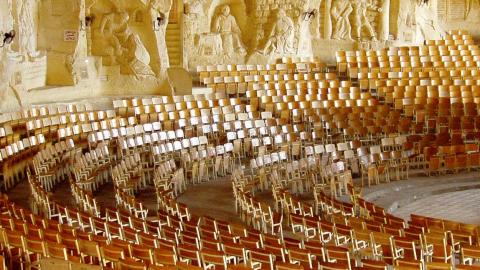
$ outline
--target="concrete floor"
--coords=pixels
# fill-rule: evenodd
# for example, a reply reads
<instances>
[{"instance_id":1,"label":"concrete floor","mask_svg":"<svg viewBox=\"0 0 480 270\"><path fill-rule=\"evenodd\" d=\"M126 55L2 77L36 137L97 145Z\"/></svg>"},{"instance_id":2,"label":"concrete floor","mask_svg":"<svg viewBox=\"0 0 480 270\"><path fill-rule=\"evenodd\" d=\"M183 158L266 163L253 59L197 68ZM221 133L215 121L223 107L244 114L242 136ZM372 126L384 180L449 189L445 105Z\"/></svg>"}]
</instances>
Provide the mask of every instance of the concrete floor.
<instances>
[{"instance_id":1,"label":"concrete floor","mask_svg":"<svg viewBox=\"0 0 480 270\"><path fill-rule=\"evenodd\" d=\"M409 180L397 181L364 188L364 198L383 207L393 214L408 220L410 212L423 215L454 220L461 222L480 224L480 211L475 207L480 200L480 191L479 172L466 172L460 174L429 177L421 176L411 176ZM230 176L226 177L220 177L216 180L188 187L186 192L178 197L178 201L187 205L193 215L206 215L241 226L241 220L235 210ZM27 181L23 181L8 192L10 199L22 206L29 207L31 200L30 190ZM112 183L108 183L100 188L94 195L101 207L116 207ZM53 198L68 206L75 207L69 185L65 182L56 186L53 192ZM150 209L150 215L155 215L156 209L156 197L153 187L149 187L136 195L137 199ZM256 198L260 201L273 205L272 191L264 191L255 193ZM302 194L301 199L308 202L313 202L313 194Z\"/></svg>"}]
</instances>

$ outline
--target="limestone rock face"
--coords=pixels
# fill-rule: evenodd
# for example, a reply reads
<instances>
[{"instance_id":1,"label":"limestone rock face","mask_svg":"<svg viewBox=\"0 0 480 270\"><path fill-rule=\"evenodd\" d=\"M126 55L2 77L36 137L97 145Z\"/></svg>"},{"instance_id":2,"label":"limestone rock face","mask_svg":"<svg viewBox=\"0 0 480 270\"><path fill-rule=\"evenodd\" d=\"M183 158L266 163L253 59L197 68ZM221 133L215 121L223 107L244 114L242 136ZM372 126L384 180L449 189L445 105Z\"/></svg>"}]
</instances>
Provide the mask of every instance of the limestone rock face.
<instances>
[{"instance_id":1,"label":"limestone rock face","mask_svg":"<svg viewBox=\"0 0 480 270\"><path fill-rule=\"evenodd\" d=\"M0 20L1 44L4 37L3 33L14 29L16 35L12 42L4 45L0 50L0 112L14 110L33 103L58 101L77 98L83 96L91 97L107 95L152 94L169 94L169 90L166 86L166 71L169 65L165 36L172 0L0 0Z\"/></svg>"},{"instance_id":2,"label":"limestone rock face","mask_svg":"<svg viewBox=\"0 0 480 270\"><path fill-rule=\"evenodd\" d=\"M0 112L12 110L35 103L71 100L80 97L90 97L111 95L171 94L165 75L174 54L181 59L174 62L193 72L198 65L235 64L267 64L282 56L316 57L325 62L334 62L334 52L340 49L374 49L394 45L422 44L425 39L439 39L447 31L453 29L466 29L475 37L479 35L476 26L480 19L480 1L476 0L2 0L0 4L0 70ZM10 43L3 44L4 33L15 30L16 35Z\"/></svg>"}]
</instances>

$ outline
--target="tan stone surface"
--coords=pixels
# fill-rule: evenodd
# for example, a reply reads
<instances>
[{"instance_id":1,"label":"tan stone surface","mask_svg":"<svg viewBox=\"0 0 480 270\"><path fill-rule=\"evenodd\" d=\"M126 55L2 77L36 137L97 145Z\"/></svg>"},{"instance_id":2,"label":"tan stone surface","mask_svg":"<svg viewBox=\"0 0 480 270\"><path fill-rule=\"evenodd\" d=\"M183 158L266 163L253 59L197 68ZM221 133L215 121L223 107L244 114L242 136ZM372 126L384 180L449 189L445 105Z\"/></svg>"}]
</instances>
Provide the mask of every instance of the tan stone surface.
<instances>
[{"instance_id":1,"label":"tan stone surface","mask_svg":"<svg viewBox=\"0 0 480 270\"><path fill-rule=\"evenodd\" d=\"M169 66L165 34L172 0L6 0L0 2L0 29L2 33L14 29L17 34L13 42L0 49L0 97L0 112L18 109L21 105L26 106L33 103L69 100L77 98L108 96L112 95L153 94L169 94L170 90L166 78L166 71Z\"/></svg>"},{"instance_id":2,"label":"tan stone surface","mask_svg":"<svg viewBox=\"0 0 480 270\"><path fill-rule=\"evenodd\" d=\"M14 110L33 103L71 100L77 98L123 95L167 94L171 93L166 71L169 66L169 52L180 57L180 65L192 72L198 65L244 63L264 64L271 63L277 58L285 56L314 56L325 62L334 62L334 52L340 49L374 49L392 45L422 43L424 39L440 38L448 29L465 29L478 37L478 29L474 29L480 17L480 2L475 0L431 0L427 1L405 0L195 0L0 0L0 30L2 34L14 29L17 34L12 43L0 48L0 112ZM173 21L168 28L170 17Z\"/></svg>"}]
</instances>

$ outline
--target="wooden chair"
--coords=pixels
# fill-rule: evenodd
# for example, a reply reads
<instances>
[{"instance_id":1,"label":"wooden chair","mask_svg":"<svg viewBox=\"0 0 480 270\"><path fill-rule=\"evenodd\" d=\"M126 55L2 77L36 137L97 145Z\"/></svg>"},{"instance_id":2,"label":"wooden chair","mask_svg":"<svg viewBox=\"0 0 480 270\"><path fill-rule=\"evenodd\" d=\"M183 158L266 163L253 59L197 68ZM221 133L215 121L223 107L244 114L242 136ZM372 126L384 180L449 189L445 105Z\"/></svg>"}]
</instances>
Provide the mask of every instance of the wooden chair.
<instances>
[{"instance_id":1,"label":"wooden chair","mask_svg":"<svg viewBox=\"0 0 480 270\"><path fill-rule=\"evenodd\" d=\"M479 270L480 268L480 266L478 265L471 265L457 264L456 266L455 264L455 269L462 270Z\"/></svg>"},{"instance_id":2,"label":"wooden chair","mask_svg":"<svg viewBox=\"0 0 480 270\"><path fill-rule=\"evenodd\" d=\"M105 245L100 247L100 252L103 264L106 267L110 265L112 265L112 267L116 267L120 259L125 259L124 249L113 245Z\"/></svg>"},{"instance_id":3,"label":"wooden chair","mask_svg":"<svg viewBox=\"0 0 480 270\"><path fill-rule=\"evenodd\" d=\"M200 254L196 246L188 244L181 244L177 246L178 256L180 260L180 262L188 262L193 265L197 265L202 268Z\"/></svg>"},{"instance_id":4,"label":"wooden chair","mask_svg":"<svg viewBox=\"0 0 480 270\"><path fill-rule=\"evenodd\" d=\"M276 270L301 270L305 269L302 265L298 264L288 263L282 262L278 262L275 267L276 267Z\"/></svg>"},{"instance_id":5,"label":"wooden chair","mask_svg":"<svg viewBox=\"0 0 480 270\"><path fill-rule=\"evenodd\" d=\"M463 245L461 246L460 255L460 261L462 264L466 264L471 265L475 262L480 260L480 248L476 246L467 245Z\"/></svg>"},{"instance_id":6,"label":"wooden chair","mask_svg":"<svg viewBox=\"0 0 480 270\"><path fill-rule=\"evenodd\" d=\"M232 241L224 240L222 238L222 242L223 250L226 256L226 260L229 262L233 262L234 264L238 264L241 262L246 262L246 250L243 246Z\"/></svg>"},{"instance_id":7,"label":"wooden chair","mask_svg":"<svg viewBox=\"0 0 480 270\"><path fill-rule=\"evenodd\" d=\"M456 157L455 155L449 155L444 157L445 169L446 173L447 172L449 171L453 173L457 171L456 162L455 163Z\"/></svg>"},{"instance_id":8,"label":"wooden chair","mask_svg":"<svg viewBox=\"0 0 480 270\"><path fill-rule=\"evenodd\" d=\"M395 269L400 269L411 270L415 269L418 270L422 270L423 268L423 262L418 260L410 260L404 259L400 259L395 261Z\"/></svg>"},{"instance_id":9,"label":"wooden chair","mask_svg":"<svg viewBox=\"0 0 480 270\"><path fill-rule=\"evenodd\" d=\"M420 259L420 254L417 254L417 249L414 241L411 239L407 237L399 237L395 236L393 239L393 252L395 255L395 257L401 258L403 259L416 260Z\"/></svg>"},{"instance_id":10,"label":"wooden chair","mask_svg":"<svg viewBox=\"0 0 480 270\"><path fill-rule=\"evenodd\" d=\"M67 248L65 245L59 244L55 242L46 241L46 256L48 257L61 259L66 260L69 258Z\"/></svg>"},{"instance_id":11,"label":"wooden chair","mask_svg":"<svg viewBox=\"0 0 480 270\"><path fill-rule=\"evenodd\" d=\"M38 261L42 258L46 257L46 248L45 243L43 240L33 237L29 236L23 238L23 247L24 253L25 251L26 262L31 265Z\"/></svg>"},{"instance_id":12,"label":"wooden chair","mask_svg":"<svg viewBox=\"0 0 480 270\"><path fill-rule=\"evenodd\" d=\"M441 262L451 262L453 254L453 250L451 246L447 242L447 235L443 232L431 232L423 235L423 244L424 244L423 248L426 256L431 258L432 261Z\"/></svg>"},{"instance_id":13,"label":"wooden chair","mask_svg":"<svg viewBox=\"0 0 480 270\"><path fill-rule=\"evenodd\" d=\"M362 263L362 267L367 267L368 269L385 270L388 268L388 264L382 261L378 261L369 259L364 259L360 262Z\"/></svg>"},{"instance_id":14,"label":"wooden chair","mask_svg":"<svg viewBox=\"0 0 480 270\"><path fill-rule=\"evenodd\" d=\"M197 266L185 263L186 262L178 262L176 265L176 269L181 270L200 270L204 268ZM162 269L166 268L167 270L166 266L162 266L160 267L156 266L159 267L156 269ZM167 267L171 267L173 266L169 266ZM152 268L150 269L155 269L153 268Z\"/></svg>"},{"instance_id":15,"label":"wooden chair","mask_svg":"<svg viewBox=\"0 0 480 270\"><path fill-rule=\"evenodd\" d=\"M0 270L5 270L7 269L4 256L0 255Z\"/></svg>"},{"instance_id":16,"label":"wooden chair","mask_svg":"<svg viewBox=\"0 0 480 270\"><path fill-rule=\"evenodd\" d=\"M315 255L312 254L309 250L305 249L289 248L288 251L288 257L290 261L290 263L295 264L299 264L303 267L307 269L313 269L315 265L315 269L316 268L318 267L317 263L319 262L315 259ZM278 263L277 265L277 270L278 268ZM318 259L322 259L324 258L320 258Z\"/></svg>"},{"instance_id":17,"label":"wooden chair","mask_svg":"<svg viewBox=\"0 0 480 270\"><path fill-rule=\"evenodd\" d=\"M130 258L126 257L128 258L118 260L117 269L122 270L147 270L147 266L145 263L137 261L134 259Z\"/></svg>"},{"instance_id":18,"label":"wooden chair","mask_svg":"<svg viewBox=\"0 0 480 270\"><path fill-rule=\"evenodd\" d=\"M328 262L339 263L340 263L347 266L347 269L352 269L352 265L349 251L345 248L332 246L333 247L326 247L325 250L326 258Z\"/></svg>"},{"instance_id":19,"label":"wooden chair","mask_svg":"<svg viewBox=\"0 0 480 270\"><path fill-rule=\"evenodd\" d=\"M370 164L367 168L368 184L369 187L372 184L377 184L377 186L380 182L379 176L378 169L374 164Z\"/></svg>"},{"instance_id":20,"label":"wooden chair","mask_svg":"<svg viewBox=\"0 0 480 270\"><path fill-rule=\"evenodd\" d=\"M425 265L425 270L451 270L453 269L453 265L451 263L433 262L427 262Z\"/></svg>"},{"instance_id":21,"label":"wooden chair","mask_svg":"<svg viewBox=\"0 0 480 270\"><path fill-rule=\"evenodd\" d=\"M258 269L258 268L274 270L275 268L275 256L265 250L252 248L251 250L250 248L250 257L249 259L250 263L250 267L255 268L253 269Z\"/></svg>"},{"instance_id":22,"label":"wooden chair","mask_svg":"<svg viewBox=\"0 0 480 270\"><path fill-rule=\"evenodd\" d=\"M5 229L0 229L0 236L2 239L1 243L3 243L6 250L6 253L9 259L9 269L13 269L14 262L18 262L23 263L24 258L23 241L23 237L22 233L16 231L12 231Z\"/></svg>"},{"instance_id":23,"label":"wooden chair","mask_svg":"<svg viewBox=\"0 0 480 270\"><path fill-rule=\"evenodd\" d=\"M81 260L82 263L88 263L92 264L99 263L102 256L100 251L100 247L98 243L93 241L78 239L77 238L75 242L76 244L76 249L79 253Z\"/></svg>"},{"instance_id":24,"label":"wooden chair","mask_svg":"<svg viewBox=\"0 0 480 270\"><path fill-rule=\"evenodd\" d=\"M439 173L442 171L440 165L441 167L440 158L438 157L430 157L429 161L428 162L428 176L431 176L432 173Z\"/></svg>"},{"instance_id":25,"label":"wooden chair","mask_svg":"<svg viewBox=\"0 0 480 270\"><path fill-rule=\"evenodd\" d=\"M351 232L352 236L352 245L354 254L360 254L361 256L368 257L372 257L374 254L373 250L373 246L371 242L371 232L365 229L364 221L360 224L356 224L357 227L352 230ZM350 222L354 220L350 219ZM350 223L351 225L351 227L353 223Z\"/></svg>"},{"instance_id":26,"label":"wooden chair","mask_svg":"<svg viewBox=\"0 0 480 270\"><path fill-rule=\"evenodd\" d=\"M349 264L348 264L341 262L330 262L326 261L328 262L322 262L320 266L320 269L325 270L350 270L352 269Z\"/></svg>"},{"instance_id":27,"label":"wooden chair","mask_svg":"<svg viewBox=\"0 0 480 270\"><path fill-rule=\"evenodd\" d=\"M227 269L227 262L226 255L222 252L214 250L208 249L202 249L200 253L202 261L203 267L205 269L211 269L209 268L217 269L217 267L220 269Z\"/></svg>"}]
</instances>

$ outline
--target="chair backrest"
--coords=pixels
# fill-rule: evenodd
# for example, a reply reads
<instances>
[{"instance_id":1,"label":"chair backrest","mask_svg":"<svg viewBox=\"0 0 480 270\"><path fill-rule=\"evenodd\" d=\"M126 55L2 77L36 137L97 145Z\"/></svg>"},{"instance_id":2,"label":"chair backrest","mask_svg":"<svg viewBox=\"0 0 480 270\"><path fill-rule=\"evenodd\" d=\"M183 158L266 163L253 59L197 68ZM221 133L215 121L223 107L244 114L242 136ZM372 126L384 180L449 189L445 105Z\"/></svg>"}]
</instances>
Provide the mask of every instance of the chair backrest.
<instances>
[{"instance_id":1,"label":"chair backrest","mask_svg":"<svg viewBox=\"0 0 480 270\"><path fill-rule=\"evenodd\" d=\"M206 249L202 250L201 255L202 261L204 265L204 269L212 265L222 267L226 270L227 266L226 258L223 252L216 251L216 250L215 250Z\"/></svg>"},{"instance_id":2,"label":"chair backrest","mask_svg":"<svg viewBox=\"0 0 480 270\"><path fill-rule=\"evenodd\" d=\"M120 259L120 260L118 264L118 268L116 269L123 270L147 270L147 267L145 263L137 261L131 258L128 258L128 257L124 259Z\"/></svg>"},{"instance_id":3,"label":"chair backrest","mask_svg":"<svg viewBox=\"0 0 480 270\"><path fill-rule=\"evenodd\" d=\"M100 249L99 245L97 242L79 239L76 240L77 246L77 250L83 255L90 256L98 258L101 258Z\"/></svg>"}]
</instances>

